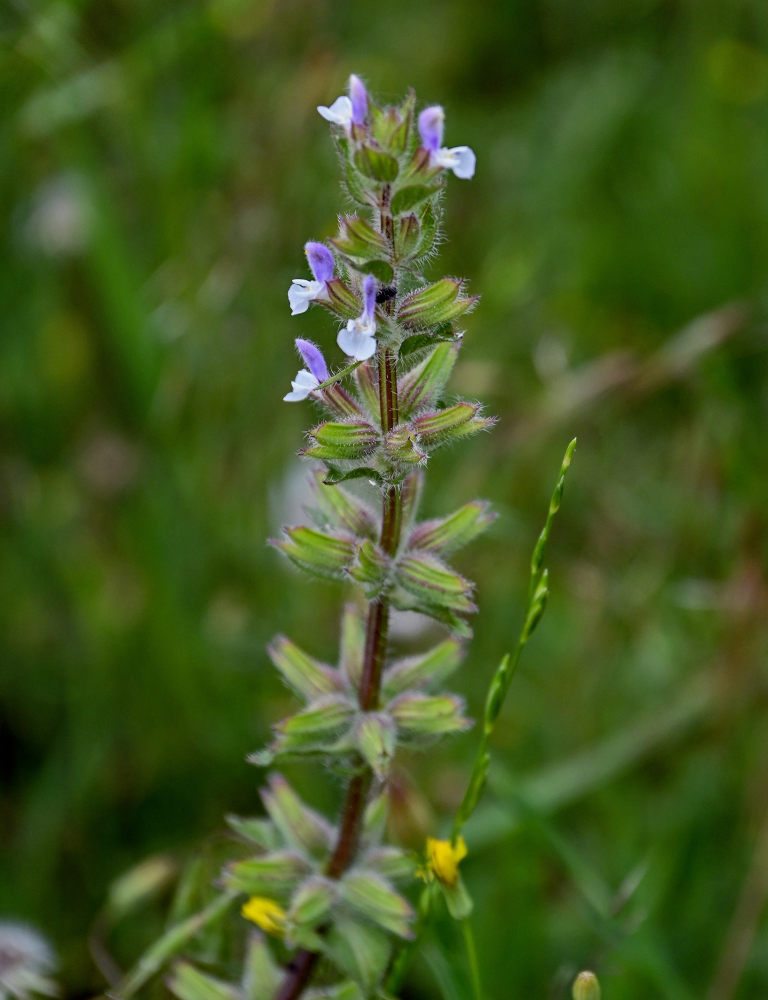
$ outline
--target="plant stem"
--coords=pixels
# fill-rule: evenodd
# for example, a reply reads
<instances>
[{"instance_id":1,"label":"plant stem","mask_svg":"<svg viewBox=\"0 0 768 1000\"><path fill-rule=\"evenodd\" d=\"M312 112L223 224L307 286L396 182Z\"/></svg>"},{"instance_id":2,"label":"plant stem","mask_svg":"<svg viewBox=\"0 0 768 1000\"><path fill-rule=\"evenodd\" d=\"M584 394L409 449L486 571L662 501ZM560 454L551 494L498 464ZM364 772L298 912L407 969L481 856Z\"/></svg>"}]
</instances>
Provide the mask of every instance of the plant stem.
<instances>
[{"instance_id":1,"label":"plant stem","mask_svg":"<svg viewBox=\"0 0 768 1000\"><path fill-rule=\"evenodd\" d=\"M326 867L326 874L332 878L340 878L353 861L357 852L362 821L373 776L372 769L365 767L351 778L345 794L336 844ZM386 660L390 604L388 596L383 593L369 604L362 675L358 695L360 708L364 711L375 710L378 706L383 668ZM389 349L384 349L378 355L380 416L383 433L388 433L398 422L398 401L395 354ZM385 487L382 502L382 525L379 545L388 556L395 556L399 545L402 516L402 495L397 485L389 484ZM291 963L275 1000L297 1000L308 985L320 954L302 948Z\"/></svg>"}]
</instances>

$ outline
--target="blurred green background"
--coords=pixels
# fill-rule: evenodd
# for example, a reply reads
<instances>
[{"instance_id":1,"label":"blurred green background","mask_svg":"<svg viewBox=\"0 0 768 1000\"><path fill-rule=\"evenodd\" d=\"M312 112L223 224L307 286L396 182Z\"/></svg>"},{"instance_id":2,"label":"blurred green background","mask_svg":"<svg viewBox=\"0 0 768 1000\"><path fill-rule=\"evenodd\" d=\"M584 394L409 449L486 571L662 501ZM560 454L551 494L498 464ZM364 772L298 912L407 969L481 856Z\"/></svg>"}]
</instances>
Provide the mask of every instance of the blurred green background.
<instances>
[{"instance_id":1,"label":"blurred green background","mask_svg":"<svg viewBox=\"0 0 768 1000\"><path fill-rule=\"evenodd\" d=\"M68 996L101 989L85 940L112 880L145 857L162 851L177 863L221 848L224 812L256 810L260 774L243 761L292 704L265 658L264 645L279 630L332 660L341 590L300 580L264 542L296 514L300 447L310 408L279 402L297 368L292 338L309 335L334 354L334 327L320 310L291 320L285 296L291 277L304 275L303 242L332 235L342 202L332 144L314 106L332 102L355 71L384 102L415 88L420 100L446 106L448 145L471 144L480 164L474 182L449 182L445 245L431 275L464 274L483 301L472 315L454 388L501 416L496 432L436 460L425 505L436 514L479 494L502 514L490 535L456 561L480 586L475 642L457 683L477 715L491 671L518 629L530 554L566 442L576 434L580 444L549 550L553 597L496 733L491 788L469 836L466 878L476 900L475 925L487 998L561 998L578 967L596 967L607 1000L755 998L768 995L768 580L768 339L768 6L761 0L517 0L506 4L236 0L159 4L141 0L11 0L0 15L3 161L0 516L0 913L34 922L55 942ZM426 758L405 761L395 822L408 839L448 814L461 794L475 739L471 733ZM455 929L443 923L415 968L403 1000L467 994ZM127 963L160 924L168 900L160 895L114 947ZM315 803L332 807L339 789L320 790L316 772L303 781Z\"/></svg>"}]
</instances>

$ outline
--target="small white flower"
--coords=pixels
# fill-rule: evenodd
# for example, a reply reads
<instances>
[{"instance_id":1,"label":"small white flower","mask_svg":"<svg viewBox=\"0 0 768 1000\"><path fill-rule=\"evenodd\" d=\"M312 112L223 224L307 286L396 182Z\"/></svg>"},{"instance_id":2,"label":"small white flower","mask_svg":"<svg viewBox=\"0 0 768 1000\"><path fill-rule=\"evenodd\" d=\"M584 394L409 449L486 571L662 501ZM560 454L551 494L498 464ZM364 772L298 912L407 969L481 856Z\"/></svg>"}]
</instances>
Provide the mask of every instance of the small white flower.
<instances>
[{"instance_id":1,"label":"small white flower","mask_svg":"<svg viewBox=\"0 0 768 1000\"><path fill-rule=\"evenodd\" d=\"M441 106L430 106L421 113L418 120L418 126L423 145L428 150L430 166L452 170L457 178L468 179L473 177L476 165L476 156L472 149L466 146L447 148L442 146L445 114Z\"/></svg>"},{"instance_id":2,"label":"small white flower","mask_svg":"<svg viewBox=\"0 0 768 1000\"><path fill-rule=\"evenodd\" d=\"M322 117L333 124L341 126L348 132L350 128L353 120L353 113L352 102L348 96L339 96L330 107L324 106L318 106L317 111Z\"/></svg>"},{"instance_id":3,"label":"small white flower","mask_svg":"<svg viewBox=\"0 0 768 1000\"><path fill-rule=\"evenodd\" d=\"M375 333L376 329L375 310L376 282L372 275L367 275L363 284L364 308L360 316L349 320L345 329L341 330L337 337L337 344L347 355L358 361L368 360L376 351Z\"/></svg>"},{"instance_id":4,"label":"small white flower","mask_svg":"<svg viewBox=\"0 0 768 1000\"><path fill-rule=\"evenodd\" d=\"M289 302L291 309L291 315L296 315L306 312L312 302L327 298L326 286L324 282L304 279L293 279L288 291Z\"/></svg>"},{"instance_id":5,"label":"small white flower","mask_svg":"<svg viewBox=\"0 0 768 1000\"><path fill-rule=\"evenodd\" d=\"M475 173L476 161L476 156L473 150L465 145L451 148L441 148L430 154L430 162L432 166L438 166L452 171L457 178L464 179L471 179Z\"/></svg>"},{"instance_id":6,"label":"small white flower","mask_svg":"<svg viewBox=\"0 0 768 1000\"><path fill-rule=\"evenodd\" d=\"M302 369L297 374L295 380L291 381L292 391L287 394L283 397L284 401L298 401L306 399L312 391L316 389L320 383L316 377L308 370Z\"/></svg>"}]
</instances>

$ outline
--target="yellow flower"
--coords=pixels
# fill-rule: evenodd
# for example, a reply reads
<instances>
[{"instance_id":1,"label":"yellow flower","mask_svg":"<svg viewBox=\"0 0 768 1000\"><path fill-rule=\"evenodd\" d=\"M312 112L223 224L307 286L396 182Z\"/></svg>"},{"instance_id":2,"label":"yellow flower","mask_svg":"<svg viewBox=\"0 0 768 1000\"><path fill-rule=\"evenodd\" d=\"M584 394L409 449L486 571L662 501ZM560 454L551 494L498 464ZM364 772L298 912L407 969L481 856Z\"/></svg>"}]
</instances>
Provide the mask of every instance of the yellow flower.
<instances>
[{"instance_id":1,"label":"yellow flower","mask_svg":"<svg viewBox=\"0 0 768 1000\"><path fill-rule=\"evenodd\" d=\"M454 846L450 840L441 840L431 837L427 839L427 859L428 871L443 884L449 887L457 886L459 875L458 864L467 856L467 848L463 837L459 836Z\"/></svg>"},{"instance_id":2,"label":"yellow flower","mask_svg":"<svg viewBox=\"0 0 768 1000\"><path fill-rule=\"evenodd\" d=\"M282 935L286 916L285 910L275 901L266 897L252 896L242 907L241 912L243 917L253 922L269 934Z\"/></svg>"}]
</instances>

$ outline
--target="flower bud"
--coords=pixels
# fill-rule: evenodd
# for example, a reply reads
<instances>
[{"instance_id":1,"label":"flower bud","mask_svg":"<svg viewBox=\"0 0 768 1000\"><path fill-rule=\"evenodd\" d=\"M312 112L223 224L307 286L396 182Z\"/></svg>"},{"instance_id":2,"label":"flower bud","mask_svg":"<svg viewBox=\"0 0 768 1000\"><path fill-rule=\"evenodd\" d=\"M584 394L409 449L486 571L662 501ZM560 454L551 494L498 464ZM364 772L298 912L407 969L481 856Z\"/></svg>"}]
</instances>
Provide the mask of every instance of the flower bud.
<instances>
[{"instance_id":1,"label":"flower bud","mask_svg":"<svg viewBox=\"0 0 768 1000\"><path fill-rule=\"evenodd\" d=\"M574 982L572 990L573 1000L600 1000L601 992L598 980L594 973L590 971L581 971Z\"/></svg>"}]
</instances>

